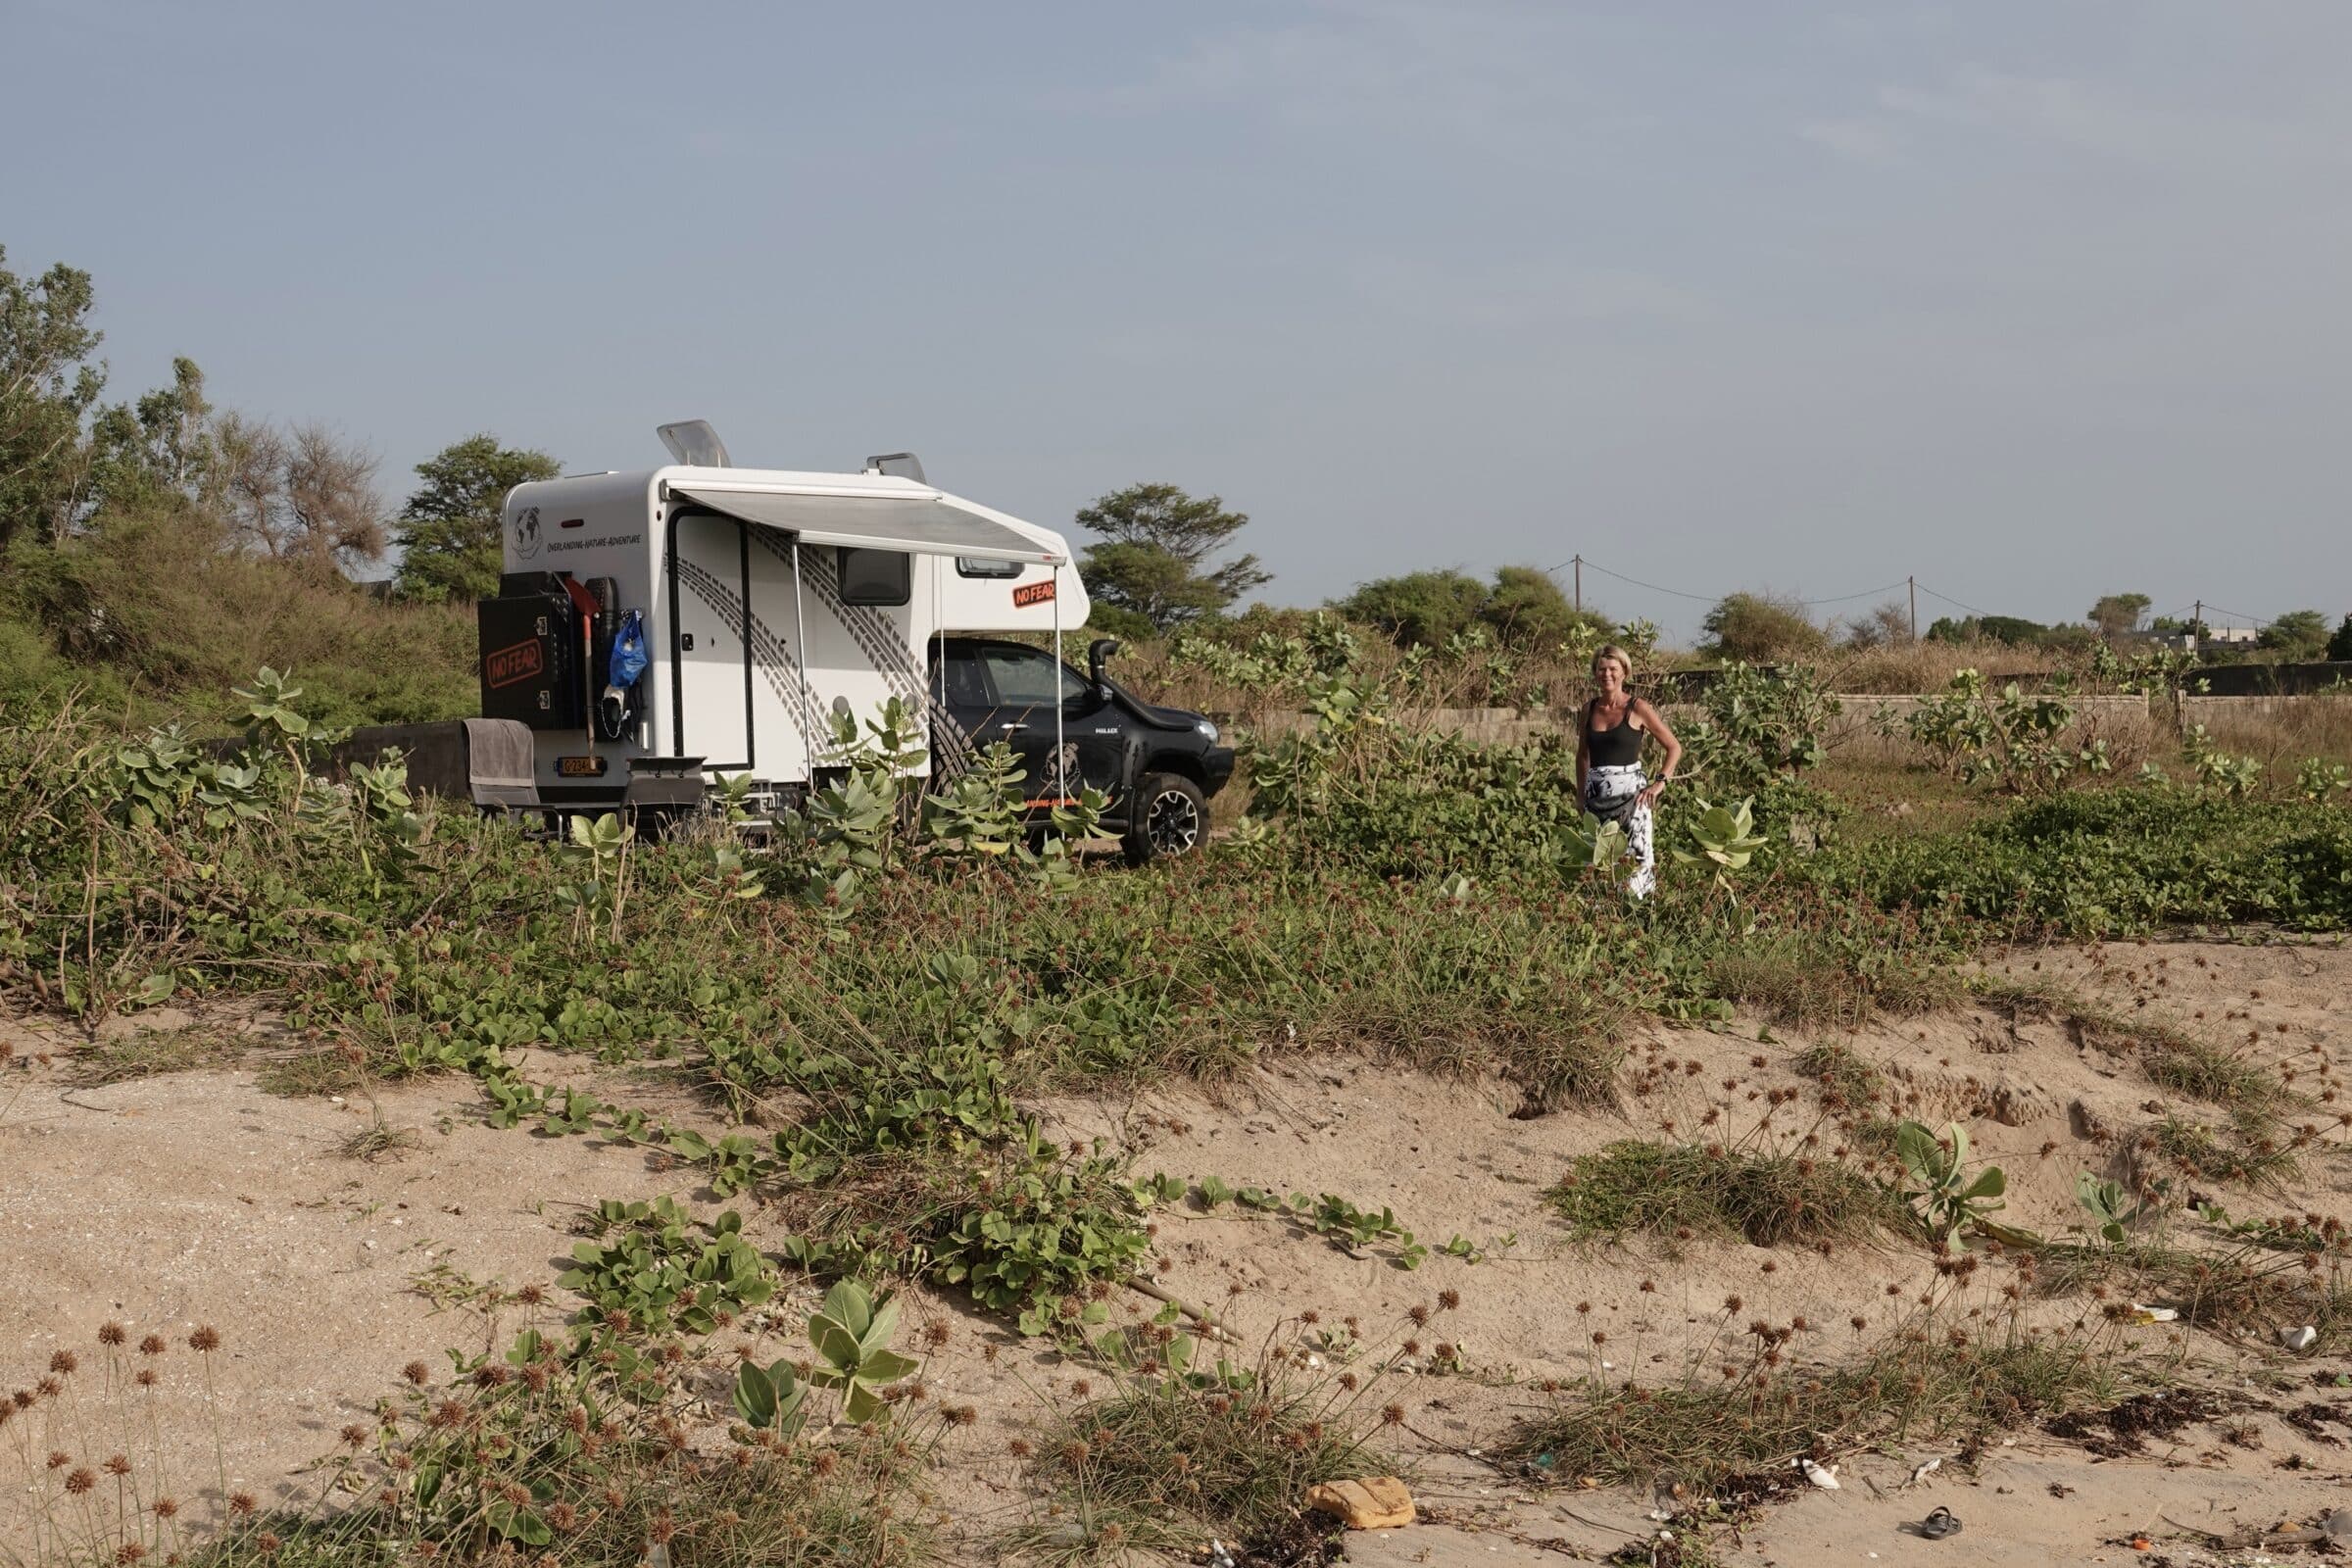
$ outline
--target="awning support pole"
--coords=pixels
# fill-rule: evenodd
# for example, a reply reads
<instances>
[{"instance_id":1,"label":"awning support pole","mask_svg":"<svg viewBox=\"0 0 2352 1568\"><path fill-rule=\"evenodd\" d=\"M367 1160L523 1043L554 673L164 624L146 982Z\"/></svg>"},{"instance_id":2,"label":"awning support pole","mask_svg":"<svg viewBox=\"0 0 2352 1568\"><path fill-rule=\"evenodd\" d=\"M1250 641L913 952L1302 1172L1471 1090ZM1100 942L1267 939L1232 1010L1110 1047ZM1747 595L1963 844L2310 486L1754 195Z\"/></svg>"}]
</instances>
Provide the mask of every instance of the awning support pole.
<instances>
[{"instance_id":1,"label":"awning support pole","mask_svg":"<svg viewBox=\"0 0 2352 1568\"><path fill-rule=\"evenodd\" d=\"M1061 603L1058 590L1058 582L1061 564L1057 561L1053 564L1054 653L1056 667L1055 735L1054 767L1058 792L1065 800L1071 796L1070 781L1064 762L1064 716L1067 702L1060 695L1059 683L1062 667Z\"/></svg>"},{"instance_id":2,"label":"awning support pole","mask_svg":"<svg viewBox=\"0 0 2352 1568\"><path fill-rule=\"evenodd\" d=\"M793 581L796 647L796 663L799 669L802 701L805 749L807 756L808 783L813 787L816 759L816 741L813 723L813 697L808 682L808 649L806 636L802 601L801 545L797 534L792 542L791 561Z\"/></svg>"}]
</instances>

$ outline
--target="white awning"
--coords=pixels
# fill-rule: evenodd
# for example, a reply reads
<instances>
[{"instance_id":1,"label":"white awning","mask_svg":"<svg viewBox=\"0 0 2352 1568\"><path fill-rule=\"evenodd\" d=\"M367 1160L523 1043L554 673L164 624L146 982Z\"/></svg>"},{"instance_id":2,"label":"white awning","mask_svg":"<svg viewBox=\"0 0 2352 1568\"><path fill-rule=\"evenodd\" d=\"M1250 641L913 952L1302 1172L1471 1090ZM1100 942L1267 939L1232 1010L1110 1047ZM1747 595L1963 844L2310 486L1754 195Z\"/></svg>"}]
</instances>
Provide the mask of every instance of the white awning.
<instances>
[{"instance_id":1,"label":"white awning","mask_svg":"<svg viewBox=\"0 0 2352 1568\"><path fill-rule=\"evenodd\" d=\"M906 553L1034 564L1059 564L1060 558L1034 540L1000 523L933 497L876 496L739 490L699 482L670 485L671 493L750 523L789 533L808 545L877 549Z\"/></svg>"}]
</instances>

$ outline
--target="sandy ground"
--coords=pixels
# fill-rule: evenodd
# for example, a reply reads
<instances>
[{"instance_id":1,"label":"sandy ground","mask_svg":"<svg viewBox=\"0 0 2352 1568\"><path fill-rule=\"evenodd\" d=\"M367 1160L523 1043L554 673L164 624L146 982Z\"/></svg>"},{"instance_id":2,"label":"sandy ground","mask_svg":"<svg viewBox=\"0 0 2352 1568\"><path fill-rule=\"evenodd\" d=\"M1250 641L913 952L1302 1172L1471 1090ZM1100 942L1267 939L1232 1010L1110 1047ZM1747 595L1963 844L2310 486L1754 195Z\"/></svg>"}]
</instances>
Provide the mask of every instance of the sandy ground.
<instances>
[{"instance_id":1,"label":"sandy ground","mask_svg":"<svg viewBox=\"0 0 2352 1568\"><path fill-rule=\"evenodd\" d=\"M1539 1492L1481 1461L1511 1420L1544 1407L1543 1380L1672 1378L1724 1330L1727 1296L1741 1298L1737 1321L1807 1322L1793 1348L1806 1359L1834 1360L1864 1339L1847 1322L1859 1312L1879 1331L1934 1278L1919 1248L1891 1242L1815 1252L1726 1244L1575 1248L1542 1198L1576 1153L1665 1127L1738 1138L1755 1126L1770 1090L1809 1088L1790 1063L1804 1041L1748 1024L1720 1031L1655 1028L1637 1041L1622 1107L1515 1119L1520 1097L1501 1083L1441 1082L1345 1057L1291 1058L1219 1091L1058 1102L1042 1108L1060 1132L1107 1137L1137 1152L1137 1171L1344 1197L1396 1216L1433 1248L1458 1234L1486 1252L1478 1263L1438 1254L1410 1272L1378 1249L1360 1257L1276 1217L1169 1208L1158 1217L1159 1283L1188 1301L1213 1303L1246 1347L1345 1359L1318 1336L1357 1319L1359 1372L1403 1358L1365 1397L1405 1406L1400 1438L1433 1522L1349 1544L1356 1562L1502 1562L1601 1554L1653 1530L1648 1497L1568 1486ZM19 1062L0 1074L0 1393L38 1378L61 1348L80 1354L92 1427L106 1424L95 1330L109 1319L171 1340L160 1396L174 1413L158 1461L190 1495L228 1487L288 1497L317 1483L310 1467L415 1358L443 1373L446 1350L502 1344L517 1317L468 1305L469 1284L553 1284L588 1205L691 1189L643 1150L489 1127L470 1082L406 1084L350 1103L263 1094L250 1063L78 1088L70 1036L0 1019ZM2180 1348L2230 1413L2111 1458L2031 1428L1913 1489L1905 1481L1932 1448L1846 1456L1841 1490L1793 1495L1719 1545L1729 1559L1792 1563L2220 1560L2173 1524L2220 1534L2326 1512L2352 1467L2352 1392L2315 1387L2312 1372L2352 1365L2352 1345L2286 1361L2198 1335ZM2107 1158L2079 1135L2086 1117L2128 1129L2176 1107L2133 1064L2048 1025L1972 1010L1843 1039L1902 1085L1911 1114L1969 1119L1981 1153L2009 1169L2013 1222L2055 1232L2072 1223L2074 1172ZM2008 967L2076 984L2124 1010L2142 1006L2294 1063L2300 1086L2321 1092L2328 1054L2352 1040L2352 954L2337 947L2165 943L2020 956ZM977 1405L982 1420L950 1436L938 1482L958 1560L985 1557L989 1535L1038 1505L1005 1444L1085 1375L952 1298L913 1292L909 1316L950 1330L924 1374L932 1398ZM2237 1213L2311 1212L2352 1219L2352 1159L2337 1141L2310 1158L2290 1193L2220 1193ZM653 1079L584 1074L606 1098L702 1121L709 1113ZM1766 1136L1837 1141L1807 1097L1777 1111ZM378 1118L416 1146L374 1162L352 1156L346 1141ZM1927 1542L1904 1530L1940 1502L1965 1520L1960 1537ZM205 1323L223 1337L209 1369L184 1344ZM1459 1367L1431 1365L1443 1342Z\"/></svg>"}]
</instances>

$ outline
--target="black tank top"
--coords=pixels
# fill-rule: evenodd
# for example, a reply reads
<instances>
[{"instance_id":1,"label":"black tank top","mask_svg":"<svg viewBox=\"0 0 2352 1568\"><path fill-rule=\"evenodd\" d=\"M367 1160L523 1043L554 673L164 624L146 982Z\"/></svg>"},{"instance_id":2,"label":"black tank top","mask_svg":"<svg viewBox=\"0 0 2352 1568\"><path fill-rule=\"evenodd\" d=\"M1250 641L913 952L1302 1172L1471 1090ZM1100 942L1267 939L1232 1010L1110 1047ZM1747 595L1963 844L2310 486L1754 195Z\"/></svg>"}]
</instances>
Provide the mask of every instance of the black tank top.
<instances>
[{"instance_id":1,"label":"black tank top","mask_svg":"<svg viewBox=\"0 0 2352 1568\"><path fill-rule=\"evenodd\" d=\"M1640 761L1642 746L1642 734L1631 725L1632 709L1629 701L1625 713L1615 725L1607 729L1595 730L1591 727L1596 705L1589 706L1585 724L1587 744L1592 766L1619 767L1634 765Z\"/></svg>"}]
</instances>

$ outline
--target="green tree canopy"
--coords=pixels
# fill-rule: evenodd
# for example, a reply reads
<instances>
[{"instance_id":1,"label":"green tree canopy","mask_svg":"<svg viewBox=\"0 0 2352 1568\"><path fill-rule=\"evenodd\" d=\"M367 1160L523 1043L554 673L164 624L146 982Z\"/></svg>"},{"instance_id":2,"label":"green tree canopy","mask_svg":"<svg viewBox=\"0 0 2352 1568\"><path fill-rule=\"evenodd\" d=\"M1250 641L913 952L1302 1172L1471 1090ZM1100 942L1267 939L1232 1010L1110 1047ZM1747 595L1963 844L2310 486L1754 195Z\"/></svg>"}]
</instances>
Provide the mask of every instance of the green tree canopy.
<instances>
[{"instance_id":1,"label":"green tree canopy","mask_svg":"<svg viewBox=\"0 0 2352 1568\"><path fill-rule=\"evenodd\" d=\"M2154 603L2148 595L2140 593L2106 594L2099 598L2086 613L2086 619L2101 636L2113 638L2127 635L2138 629L2141 618Z\"/></svg>"},{"instance_id":2,"label":"green tree canopy","mask_svg":"<svg viewBox=\"0 0 2352 1568\"><path fill-rule=\"evenodd\" d=\"M1506 565L1496 570L1494 583L1478 615L1493 629L1498 642L1515 648L1549 651L1566 642L1580 625L1605 636L1614 624L1594 611L1576 611L1551 574L1532 565Z\"/></svg>"},{"instance_id":3,"label":"green tree canopy","mask_svg":"<svg viewBox=\"0 0 2352 1568\"><path fill-rule=\"evenodd\" d=\"M543 451L505 448L489 433L476 433L447 447L416 467L422 482L405 503L395 534L404 552L395 583L402 597L424 602L470 601L495 594L503 562L502 512L505 495L517 484L557 478L561 464Z\"/></svg>"},{"instance_id":4,"label":"green tree canopy","mask_svg":"<svg viewBox=\"0 0 2352 1568\"><path fill-rule=\"evenodd\" d=\"M174 384L146 394L134 405L118 404L101 408L92 419L83 491L88 509L119 512L171 510L181 506L219 501L223 480L212 406L205 395L205 376L194 362L183 357L173 360Z\"/></svg>"},{"instance_id":5,"label":"green tree canopy","mask_svg":"<svg viewBox=\"0 0 2352 1568\"><path fill-rule=\"evenodd\" d=\"M1941 642L1992 641L2015 647L2039 646L2051 637L2051 628L2027 618L1989 613L1982 616L1972 615L1956 619L1948 616L1937 617L1924 635L1924 640Z\"/></svg>"},{"instance_id":6,"label":"green tree canopy","mask_svg":"<svg viewBox=\"0 0 2352 1568\"><path fill-rule=\"evenodd\" d=\"M1332 602L1331 608L1350 620L1378 628L1402 646L1438 646L1476 620L1488 603L1489 589L1483 581L1457 569L1437 569L1376 579L1358 585L1348 597Z\"/></svg>"},{"instance_id":7,"label":"green tree canopy","mask_svg":"<svg viewBox=\"0 0 2352 1568\"><path fill-rule=\"evenodd\" d=\"M53 539L72 522L77 478L83 462L82 416L94 404L106 378L103 366L88 362L102 338L86 321L94 297L89 273L59 263L35 279L23 279L5 268L6 250L0 247L0 546L22 531Z\"/></svg>"},{"instance_id":8,"label":"green tree canopy","mask_svg":"<svg viewBox=\"0 0 2352 1568\"><path fill-rule=\"evenodd\" d=\"M1816 652L1826 645L1828 635L1806 615L1804 607L1791 599L1740 591L1727 596L1711 609L1701 623L1710 638L1708 651L1720 660L1764 662Z\"/></svg>"},{"instance_id":9,"label":"green tree canopy","mask_svg":"<svg viewBox=\"0 0 2352 1568\"><path fill-rule=\"evenodd\" d=\"M1146 482L1101 498L1075 514L1078 524L1105 536L1103 542L1087 547L1081 563L1085 580L1098 611L1092 622L1105 629L1134 633L1144 624L1158 633L1229 607L1241 595L1272 579L1250 554L1212 567L1208 563L1249 520L1247 514L1225 510L1220 497L1194 498L1176 486Z\"/></svg>"},{"instance_id":10,"label":"green tree canopy","mask_svg":"<svg viewBox=\"0 0 2352 1568\"><path fill-rule=\"evenodd\" d=\"M2320 611L2307 609L2288 612L2278 616L2262 629L2258 639L2259 646L2279 652L2294 660L2319 659L2329 644L2329 632L2324 615Z\"/></svg>"},{"instance_id":11,"label":"green tree canopy","mask_svg":"<svg viewBox=\"0 0 2352 1568\"><path fill-rule=\"evenodd\" d=\"M2347 613L2331 637L2325 652L2327 660L2333 661L2352 662L2352 613Z\"/></svg>"},{"instance_id":12,"label":"green tree canopy","mask_svg":"<svg viewBox=\"0 0 2352 1568\"><path fill-rule=\"evenodd\" d=\"M1486 626L1499 645L1548 652L1571 640L1580 626L1600 638L1613 634L1614 623L1596 611L1576 611L1548 573L1535 566L1514 565L1498 568L1491 584L1457 568L1427 570L1368 581L1328 607L1349 619L1379 628L1402 646L1438 646L1474 624Z\"/></svg>"}]
</instances>

